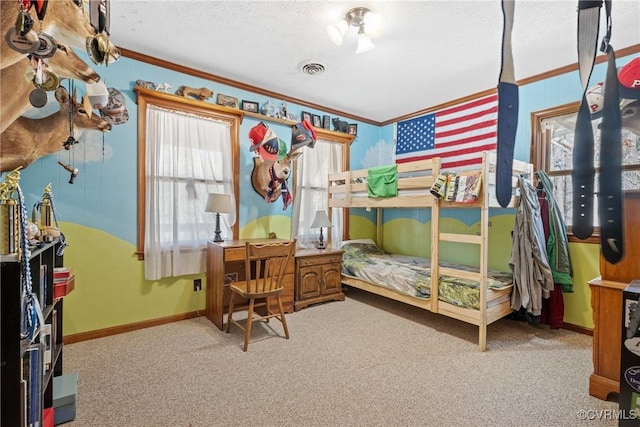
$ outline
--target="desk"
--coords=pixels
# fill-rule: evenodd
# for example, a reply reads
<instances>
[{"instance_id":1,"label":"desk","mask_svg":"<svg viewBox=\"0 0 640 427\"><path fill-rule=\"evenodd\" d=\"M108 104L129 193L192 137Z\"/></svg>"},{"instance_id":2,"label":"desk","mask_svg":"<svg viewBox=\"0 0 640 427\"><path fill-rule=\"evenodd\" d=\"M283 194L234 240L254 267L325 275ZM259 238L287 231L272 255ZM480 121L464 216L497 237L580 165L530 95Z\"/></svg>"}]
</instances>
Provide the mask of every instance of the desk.
<instances>
[{"instance_id":1,"label":"desk","mask_svg":"<svg viewBox=\"0 0 640 427\"><path fill-rule=\"evenodd\" d=\"M222 331L224 323L223 316L227 312L230 296L229 285L230 281L244 281L245 274L246 243L270 243L288 241L281 239L242 239L219 242L208 241L207 246L207 273L206 306L205 311L206 317ZM284 311L291 314L293 310L295 273L295 257L291 256L284 280L284 291L281 295ZM274 299L272 310L277 310L277 304Z\"/></svg>"},{"instance_id":2,"label":"desk","mask_svg":"<svg viewBox=\"0 0 640 427\"><path fill-rule=\"evenodd\" d=\"M594 369L589 379L589 394L606 401L611 393L619 393L620 363L620 352L622 328L622 302L623 290L629 284L608 280L604 280L599 277L588 282L591 292L591 300L594 320L593 339L593 361Z\"/></svg>"}]
</instances>

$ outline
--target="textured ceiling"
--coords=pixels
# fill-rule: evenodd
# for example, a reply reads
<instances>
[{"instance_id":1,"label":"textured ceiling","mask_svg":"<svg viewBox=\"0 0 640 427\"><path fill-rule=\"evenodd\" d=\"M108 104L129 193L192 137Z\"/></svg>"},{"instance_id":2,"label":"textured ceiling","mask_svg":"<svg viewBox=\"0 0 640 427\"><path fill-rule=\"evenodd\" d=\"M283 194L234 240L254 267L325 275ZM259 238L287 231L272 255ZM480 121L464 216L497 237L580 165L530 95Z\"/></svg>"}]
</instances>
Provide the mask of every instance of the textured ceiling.
<instances>
[{"instance_id":1,"label":"textured ceiling","mask_svg":"<svg viewBox=\"0 0 640 427\"><path fill-rule=\"evenodd\" d=\"M452 100L495 87L500 69L502 24L501 4L499 0L481 1L219 1L111 0L111 39L117 46L295 98L376 122L384 122ZM576 62L577 0L543 1L517 0L512 37L516 78L522 79ZM385 24L382 33L372 40L377 47L372 51L357 55L355 29L351 29L341 46L334 45L327 37L326 25L342 18L348 9L362 5L384 16ZM640 2L636 0L617 0L613 2L613 29L612 44L616 50L640 43ZM326 72L312 76L300 73L299 64L306 61L319 62L326 67Z\"/></svg>"}]
</instances>

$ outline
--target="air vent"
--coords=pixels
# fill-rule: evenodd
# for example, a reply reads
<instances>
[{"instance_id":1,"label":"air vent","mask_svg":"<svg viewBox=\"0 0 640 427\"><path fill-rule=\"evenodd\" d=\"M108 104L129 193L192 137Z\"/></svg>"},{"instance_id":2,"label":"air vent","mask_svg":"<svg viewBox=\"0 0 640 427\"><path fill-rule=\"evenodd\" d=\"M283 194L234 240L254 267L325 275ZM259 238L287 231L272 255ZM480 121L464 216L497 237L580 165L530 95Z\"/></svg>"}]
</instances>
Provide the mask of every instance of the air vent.
<instances>
[{"instance_id":1,"label":"air vent","mask_svg":"<svg viewBox=\"0 0 640 427\"><path fill-rule=\"evenodd\" d=\"M319 63L315 62L305 62L300 65L300 70L304 73L310 75L314 75L323 73L325 70L325 66Z\"/></svg>"}]
</instances>

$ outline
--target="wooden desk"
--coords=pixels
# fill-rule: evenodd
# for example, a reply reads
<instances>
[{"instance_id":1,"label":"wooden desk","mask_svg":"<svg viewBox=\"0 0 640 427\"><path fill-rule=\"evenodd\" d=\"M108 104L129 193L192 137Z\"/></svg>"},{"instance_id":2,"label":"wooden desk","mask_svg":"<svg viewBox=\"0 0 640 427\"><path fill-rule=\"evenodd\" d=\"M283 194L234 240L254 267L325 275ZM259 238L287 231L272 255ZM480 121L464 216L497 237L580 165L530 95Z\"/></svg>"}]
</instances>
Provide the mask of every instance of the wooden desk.
<instances>
[{"instance_id":1,"label":"wooden desk","mask_svg":"<svg viewBox=\"0 0 640 427\"><path fill-rule=\"evenodd\" d=\"M606 401L610 393L619 393L620 363L620 352L622 328L622 302L623 290L629 284L626 283L604 280L599 277L588 282L591 292L591 300L594 320L593 339L593 360L594 370L589 379L589 394Z\"/></svg>"},{"instance_id":2,"label":"wooden desk","mask_svg":"<svg viewBox=\"0 0 640 427\"><path fill-rule=\"evenodd\" d=\"M228 309L230 292L228 288L230 281L245 281L245 272L246 242L257 243L270 243L286 241L282 239L241 239L219 242L209 241L207 245L207 275L206 306L205 311L206 317L222 331L224 323L223 317ZM285 289L281 297L285 312L289 313L293 312L295 272L295 257L292 256L286 271L284 282ZM274 299L274 305L272 309L277 309L277 304ZM225 284L225 276L227 279Z\"/></svg>"}]
</instances>

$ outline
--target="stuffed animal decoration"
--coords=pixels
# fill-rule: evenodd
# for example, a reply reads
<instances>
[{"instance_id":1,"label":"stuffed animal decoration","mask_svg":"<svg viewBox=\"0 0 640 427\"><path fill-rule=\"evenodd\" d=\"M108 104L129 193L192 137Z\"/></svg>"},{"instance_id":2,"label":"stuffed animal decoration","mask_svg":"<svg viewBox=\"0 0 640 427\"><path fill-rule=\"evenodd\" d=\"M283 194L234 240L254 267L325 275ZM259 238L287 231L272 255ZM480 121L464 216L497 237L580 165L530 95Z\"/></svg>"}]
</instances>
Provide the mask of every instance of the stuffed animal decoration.
<instances>
[{"instance_id":1,"label":"stuffed animal decoration","mask_svg":"<svg viewBox=\"0 0 640 427\"><path fill-rule=\"evenodd\" d=\"M343 120L341 120L338 118L334 118L333 117L332 122L334 126L334 131L346 133L348 133L348 122Z\"/></svg>"},{"instance_id":2,"label":"stuffed animal decoration","mask_svg":"<svg viewBox=\"0 0 640 427\"><path fill-rule=\"evenodd\" d=\"M176 92L176 95L187 97L191 96L200 100L203 101L213 96L214 92L204 87L200 88L195 88L187 86L180 86Z\"/></svg>"}]
</instances>

